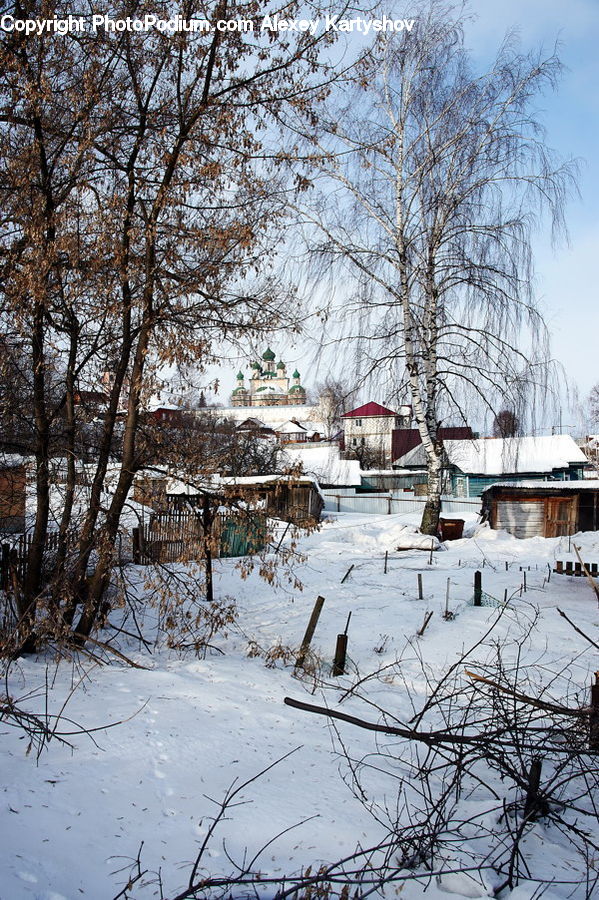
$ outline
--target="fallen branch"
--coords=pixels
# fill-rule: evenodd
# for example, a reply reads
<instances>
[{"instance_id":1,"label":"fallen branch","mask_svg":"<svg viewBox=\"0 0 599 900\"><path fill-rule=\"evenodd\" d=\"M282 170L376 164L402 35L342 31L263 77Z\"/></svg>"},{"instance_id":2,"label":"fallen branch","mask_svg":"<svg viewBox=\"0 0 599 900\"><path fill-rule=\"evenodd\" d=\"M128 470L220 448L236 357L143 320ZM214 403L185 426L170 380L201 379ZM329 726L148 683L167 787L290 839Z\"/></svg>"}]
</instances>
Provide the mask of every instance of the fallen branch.
<instances>
[{"instance_id":1,"label":"fallen branch","mask_svg":"<svg viewBox=\"0 0 599 900\"><path fill-rule=\"evenodd\" d=\"M502 734L512 734L508 728L478 735L456 734L445 731L435 731L425 732L394 726L378 724L325 707L309 704L285 696L284 703L290 707L335 719L347 722L363 729L386 734L393 735L420 742L432 747L440 745L486 746L494 743L497 746L513 747L513 740L508 739L502 740ZM555 752L571 755L579 754L578 750L557 745L551 748ZM520 744L522 749L538 750L538 744ZM588 711L579 710L576 714L583 715L588 715Z\"/></svg>"}]
</instances>

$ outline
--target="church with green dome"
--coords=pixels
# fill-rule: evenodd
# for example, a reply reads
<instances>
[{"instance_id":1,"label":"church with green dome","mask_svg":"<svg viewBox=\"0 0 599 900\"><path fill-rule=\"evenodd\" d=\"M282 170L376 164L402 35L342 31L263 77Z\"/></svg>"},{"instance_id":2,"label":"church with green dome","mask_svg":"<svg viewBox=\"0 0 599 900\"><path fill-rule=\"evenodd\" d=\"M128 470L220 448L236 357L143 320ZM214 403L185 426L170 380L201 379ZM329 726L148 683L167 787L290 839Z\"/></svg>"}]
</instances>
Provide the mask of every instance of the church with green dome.
<instances>
[{"instance_id":1,"label":"church with green dome","mask_svg":"<svg viewBox=\"0 0 599 900\"><path fill-rule=\"evenodd\" d=\"M299 371L295 369L290 379L287 375L285 363L281 360L275 362L276 358L269 346L262 355L261 361L254 361L251 365L251 374L247 383L244 374L240 371L237 376L237 386L231 396L231 406L236 407L264 407L294 405L306 405L306 392L302 385Z\"/></svg>"}]
</instances>

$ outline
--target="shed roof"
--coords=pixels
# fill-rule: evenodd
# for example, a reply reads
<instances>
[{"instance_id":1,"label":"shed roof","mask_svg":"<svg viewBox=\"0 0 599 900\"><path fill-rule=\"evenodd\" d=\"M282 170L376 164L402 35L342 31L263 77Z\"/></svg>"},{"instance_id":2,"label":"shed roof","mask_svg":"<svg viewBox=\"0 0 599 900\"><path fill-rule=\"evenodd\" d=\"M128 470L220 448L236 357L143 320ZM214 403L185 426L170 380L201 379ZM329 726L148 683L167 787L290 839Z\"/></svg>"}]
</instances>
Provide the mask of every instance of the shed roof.
<instances>
[{"instance_id":1,"label":"shed roof","mask_svg":"<svg viewBox=\"0 0 599 900\"><path fill-rule=\"evenodd\" d=\"M342 415L341 418L377 417L390 416L396 417L397 413L390 409L376 402L371 401L361 406Z\"/></svg>"},{"instance_id":2,"label":"shed roof","mask_svg":"<svg viewBox=\"0 0 599 900\"><path fill-rule=\"evenodd\" d=\"M529 480L505 482L499 481L489 486L483 493L492 492L498 489L506 489L527 492L549 492L553 493L566 492L575 492L579 493L584 491L599 492L599 479L583 479L585 480L551 481L539 481Z\"/></svg>"}]
</instances>

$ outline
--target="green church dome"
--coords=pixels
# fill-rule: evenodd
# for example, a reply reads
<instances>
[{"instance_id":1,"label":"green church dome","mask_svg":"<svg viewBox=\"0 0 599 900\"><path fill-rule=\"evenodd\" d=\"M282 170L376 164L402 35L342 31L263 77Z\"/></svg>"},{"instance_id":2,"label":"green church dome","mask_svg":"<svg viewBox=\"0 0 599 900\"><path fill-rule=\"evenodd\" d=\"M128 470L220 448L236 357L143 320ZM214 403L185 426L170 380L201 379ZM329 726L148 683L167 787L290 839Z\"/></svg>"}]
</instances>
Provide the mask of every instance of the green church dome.
<instances>
[{"instance_id":1,"label":"green church dome","mask_svg":"<svg viewBox=\"0 0 599 900\"><path fill-rule=\"evenodd\" d=\"M276 368L279 370L283 370L285 369L285 365L282 360L278 362Z\"/></svg>"},{"instance_id":2,"label":"green church dome","mask_svg":"<svg viewBox=\"0 0 599 900\"><path fill-rule=\"evenodd\" d=\"M238 380L243 381L244 377L243 373L240 370L236 377L237 379Z\"/></svg>"},{"instance_id":3,"label":"green church dome","mask_svg":"<svg viewBox=\"0 0 599 900\"><path fill-rule=\"evenodd\" d=\"M296 369L293 373L292 377L295 378L300 378L300 374L298 370Z\"/></svg>"},{"instance_id":4,"label":"green church dome","mask_svg":"<svg viewBox=\"0 0 599 900\"><path fill-rule=\"evenodd\" d=\"M268 346L267 349L264 353L262 357L263 361L274 361L275 357L275 355L272 350Z\"/></svg>"}]
</instances>

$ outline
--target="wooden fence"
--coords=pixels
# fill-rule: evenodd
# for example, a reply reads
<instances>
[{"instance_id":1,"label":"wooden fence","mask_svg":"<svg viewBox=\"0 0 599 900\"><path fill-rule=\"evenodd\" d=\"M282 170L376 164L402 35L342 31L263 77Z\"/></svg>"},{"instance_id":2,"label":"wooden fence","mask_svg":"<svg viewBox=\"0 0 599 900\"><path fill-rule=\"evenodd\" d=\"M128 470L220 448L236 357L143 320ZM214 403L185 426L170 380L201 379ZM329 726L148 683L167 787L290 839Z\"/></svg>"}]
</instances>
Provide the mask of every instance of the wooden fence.
<instances>
[{"instance_id":1,"label":"wooden fence","mask_svg":"<svg viewBox=\"0 0 599 900\"><path fill-rule=\"evenodd\" d=\"M212 557L231 557L245 555L263 549L266 536L266 520L264 515L253 513L246 515L232 510L226 511L222 510L211 515L209 529L204 528L204 519L202 511L174 509L164 513L156 513L149 524L145 524L133 529L133 561L139 564L171 563L206 559L207 552Z\"/></svg>"},{"instance_id":2,"label":"wooden fence","mask_svg":"<svg viewBox=\"0 0 599 900\"><path fill-rule=\"evenodd\" d=\"M34 537L32 533L22 534L12 543L5 543L1 544L0 561L0 590L6 590L11 584L11 570L15 574L18 582L22 583L25 579L27 568L27 562ZM49 555L58 552L60 541L59 532L49 532L46 536L44 547L44 553ZM73 529L66 533L67 548L74 547L79 537L79 533Z\"/></svg>"}]
</instances>

